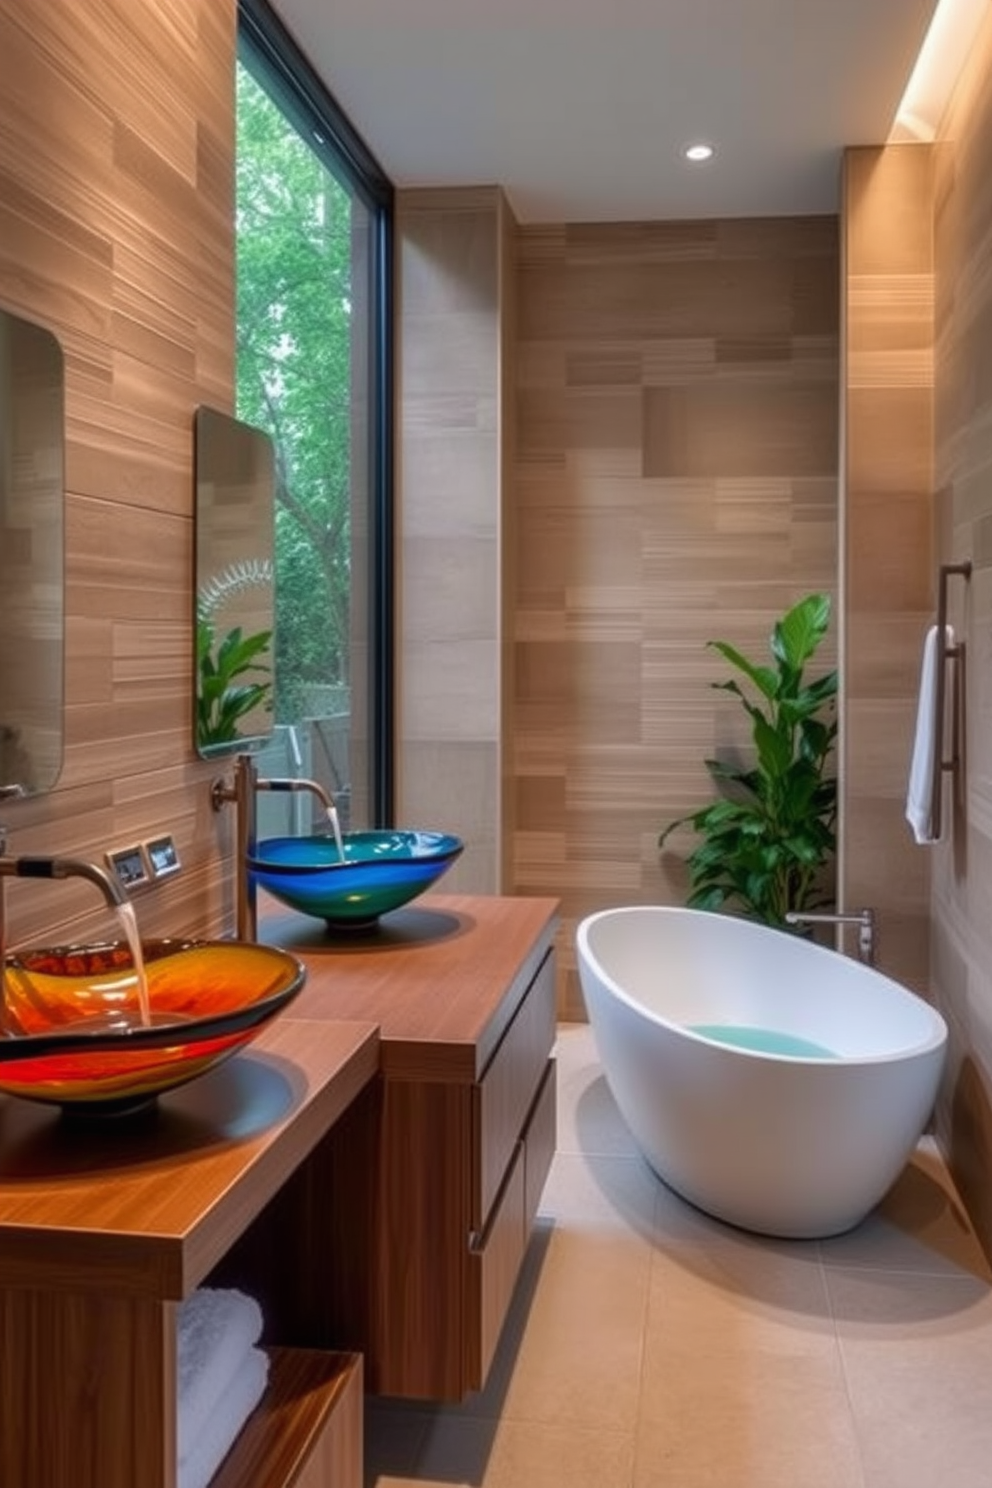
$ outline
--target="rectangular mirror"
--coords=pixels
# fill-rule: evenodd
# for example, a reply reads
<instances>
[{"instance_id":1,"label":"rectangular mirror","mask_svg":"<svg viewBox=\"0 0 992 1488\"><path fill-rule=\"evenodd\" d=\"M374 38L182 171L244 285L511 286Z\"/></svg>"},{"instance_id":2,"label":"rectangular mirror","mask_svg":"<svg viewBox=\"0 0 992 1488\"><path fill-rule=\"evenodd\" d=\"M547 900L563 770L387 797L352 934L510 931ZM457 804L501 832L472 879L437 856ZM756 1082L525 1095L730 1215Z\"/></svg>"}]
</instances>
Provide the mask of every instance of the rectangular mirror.
<instances>
[{"instance_id":1,"label":"rectangular mirror","mask_svg":"<svg viewBox=\"0 0 992 1488\"><path fill-rule=\"evenodd\" d=\"M203 758L226 753L267 737L273 730L275 454L268 434L215 409L200 407L195 416L195 519L196 647L195 746Z\"/></svg>"},{"instance_id":2,"label":"rectangular mirror","mask_svg":"<svg viewBox=\"0 0 992 1488\"><path fill-rule=\"evenodd\" d=\"M32 795L52 789L60 774L63 755L64 666L64 369L61 347L52 332L0 309L0 638L0 799Z\"/></svg>"}]
</instances>

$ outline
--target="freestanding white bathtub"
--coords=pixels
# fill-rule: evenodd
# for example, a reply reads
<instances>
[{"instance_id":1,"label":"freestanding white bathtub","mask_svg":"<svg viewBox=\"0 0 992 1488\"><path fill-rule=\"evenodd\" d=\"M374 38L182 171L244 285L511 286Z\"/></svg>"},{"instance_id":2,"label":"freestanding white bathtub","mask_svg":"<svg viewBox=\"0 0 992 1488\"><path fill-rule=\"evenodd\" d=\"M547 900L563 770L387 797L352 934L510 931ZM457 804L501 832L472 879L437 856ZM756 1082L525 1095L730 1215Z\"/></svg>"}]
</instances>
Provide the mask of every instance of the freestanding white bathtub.
<instances>
[{"instance_id":1,"label":"freestanding white bathtub","mask_svg":"<svg viewBox=\"0 0 992 1488\"><path fill-rule=\"evenodd\" d=\"M577 947L581 986L608 1087L641 1152L664 1182L701 1209L738 1226L770 1235L810 1238L842 1233L864 1218L896 1179L928 1123L945 1057L947 1030L941 1015L917 995L872 968L800 937L727 915L678 908L631 906L595 912L578 924Z\"/></svg>"}]
</instances>

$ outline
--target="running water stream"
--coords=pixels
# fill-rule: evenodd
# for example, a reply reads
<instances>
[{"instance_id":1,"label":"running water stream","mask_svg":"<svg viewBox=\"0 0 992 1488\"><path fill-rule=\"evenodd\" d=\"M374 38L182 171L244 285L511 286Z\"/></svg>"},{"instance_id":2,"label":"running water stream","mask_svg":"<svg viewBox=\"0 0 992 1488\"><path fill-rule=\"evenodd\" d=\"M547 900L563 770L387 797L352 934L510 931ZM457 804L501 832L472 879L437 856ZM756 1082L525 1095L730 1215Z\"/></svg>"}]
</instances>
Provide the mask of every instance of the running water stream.
<instances>
[{"instance_id":1,"label":"running water stream","mask_svg":"<svg viewBox=\"0 0 992 1488\"><path fill-rule=\"evenodd\" d=\"M345 862L346 858L345 849L336 806L332 803L326 807L326 812L334 837L340 861Z\"/></svg>"},{"instance_id":2,"label":"running water stream","mask_svg":"<svg viewBox=\"0 0 992 1488\"><path fill-rule=\"evenodd\" d=\"M134 906L129 901L117 905L116 912L131 951L136 979L140 1019L142 1026L150 1026L152 1022L148 984L140 935Z\"/></svg>"}]
</instances>

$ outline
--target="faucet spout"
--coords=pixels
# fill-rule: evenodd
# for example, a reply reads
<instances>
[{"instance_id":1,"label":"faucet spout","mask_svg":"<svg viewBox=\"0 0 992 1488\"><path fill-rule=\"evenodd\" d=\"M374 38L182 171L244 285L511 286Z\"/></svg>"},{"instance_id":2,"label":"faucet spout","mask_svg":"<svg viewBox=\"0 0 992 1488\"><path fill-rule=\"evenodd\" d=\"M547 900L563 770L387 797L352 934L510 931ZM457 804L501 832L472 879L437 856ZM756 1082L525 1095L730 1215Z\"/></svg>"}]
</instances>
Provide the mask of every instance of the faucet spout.
<instances>
[{"instance_id":1,"label":"faucet spout","mask_svg":"<svg viewBox=\"0 0 992 1488\"><path fill-rule=\"evenodd\" d=\"M0 825L0 1016L6 1007L5 984L7 944L4 880L8 878L29 878L60 879L79 877L91 882L101 891L108 905L116 911L128 902L122 885L99 865L82 859L26 855L10 856L7 852L7 830Z\"/></svg>"},{"instance_id":2,"label":"faucet spout","mask_svg":"<svg viewBox=\"0 0 992 1488\"><path fill-rule=\"evenodd\" d=\"M877 943L877 929L875 911L868 907L852 912L810 912L800 911L788 912L785 916L786 922L791 925L812 924L855 925L858 927L858 947L859 959L867 965L874 965Z\"/></svg>"},{"instance_id":3,"label":"faucet spout","mask_svg":"<svg viewBox=\"0 0 992 1488\"><path fill-rule=\"evenodd\" d=\"M38 857L26 855L15 857L0 857L0 876L33 878L62 879L73 877L83 878L92 883L100 890L109 906L116 909L128 902L122 886L105 870L98 865L85 860L56 857Z\"/></svg>"},{"instance_id":4,"label":"faucet spout","mask_svg":"<svg viewBox=\"0 0 992 1488\"><path fill-rule=\"evenodd\" d=\"M312 793L320 802L328 814L335 809L331 796L319 782L308 778L285 778L269 777L257 779L256 789L276 792L287 791Z\"/></svg>"}]
</instances>

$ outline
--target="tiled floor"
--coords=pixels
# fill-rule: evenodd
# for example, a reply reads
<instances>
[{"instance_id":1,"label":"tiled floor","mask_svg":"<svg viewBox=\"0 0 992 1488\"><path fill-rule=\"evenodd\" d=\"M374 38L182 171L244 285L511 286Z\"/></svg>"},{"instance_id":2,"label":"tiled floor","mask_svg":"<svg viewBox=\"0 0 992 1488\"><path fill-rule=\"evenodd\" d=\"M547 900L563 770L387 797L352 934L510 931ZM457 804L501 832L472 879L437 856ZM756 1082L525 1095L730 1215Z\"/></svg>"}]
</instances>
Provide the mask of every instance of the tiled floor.
<instances>
[{"instance_id":1,"label":"tiled floor","mask_svg":"<svg viewBox=\"0 0 992 1488\"><path fill-rule=\"evenodd\" d=\"M706 1218L663 1187L637 1155L605 1087L588 1026L560 1028L558 1148L522 1281L486 1390L456 1407L432 1409L404 1402L370 1401L366 1429L367 1485L382 1488L408 1484L497 1488L911 1488L988 1488L992 1483L992 1281L941 1165L925 1142L882 1206L854 1232L828 1241L787 1242L756 1238Z\"/></svg>"}]
</instances>

